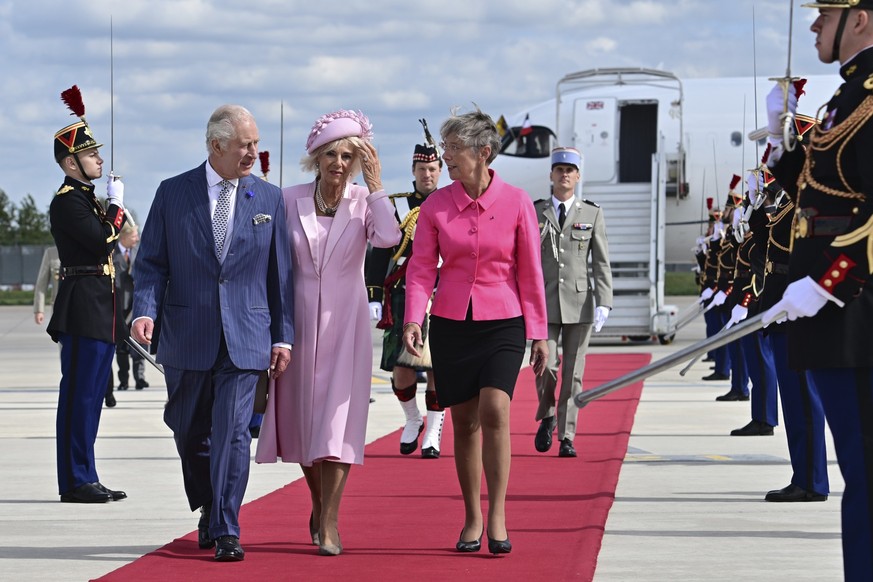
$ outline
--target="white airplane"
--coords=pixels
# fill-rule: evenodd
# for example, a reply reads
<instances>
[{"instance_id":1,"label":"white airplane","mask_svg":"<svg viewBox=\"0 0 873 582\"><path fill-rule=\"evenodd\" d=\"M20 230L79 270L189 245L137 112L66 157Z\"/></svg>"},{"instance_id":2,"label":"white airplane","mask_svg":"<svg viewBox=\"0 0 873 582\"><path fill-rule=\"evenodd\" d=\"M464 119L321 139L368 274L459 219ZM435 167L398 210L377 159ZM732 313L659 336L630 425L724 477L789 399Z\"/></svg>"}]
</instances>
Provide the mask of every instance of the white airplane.
<instances>
[{"instance_id":1,"label":"white airplane","mask_svg":"<svg viewBox=\"0 0 873 582\"><path fill-rule=\"evenodd\" d=\"M557 82L556 98L534 105L506 118L509 130L504 137L501 153L491 165L506 182L525 189L534 200L549 196L550 150L557 146L571 146L583 153L581 195L604 208L608 234L616 304L603 333L636 338L655 336L667 342L675 331L675 311L663 304L664 267L692 268L694 242L706 229L708 198L714 207L723 208L733 174L745 177L747 170L757 167L763 154L765 138L754 141L746 137L767 122L765 98L775 83L765 78L680 79L671 73L655 69L591 69L570 74ZM804 94L799 98L798 113L814 117L841 83L839 76L808 76Z\"/></svg>"}]
</instances>

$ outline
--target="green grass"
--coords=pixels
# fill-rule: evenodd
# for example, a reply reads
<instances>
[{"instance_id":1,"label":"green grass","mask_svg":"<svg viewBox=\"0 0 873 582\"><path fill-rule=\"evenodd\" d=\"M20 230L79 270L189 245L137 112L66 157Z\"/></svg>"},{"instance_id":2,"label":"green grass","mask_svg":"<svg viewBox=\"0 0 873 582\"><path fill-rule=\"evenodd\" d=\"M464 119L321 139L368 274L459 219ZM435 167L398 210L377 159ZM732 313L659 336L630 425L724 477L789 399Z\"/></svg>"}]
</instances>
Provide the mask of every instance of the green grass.
<instances>
[{"instance_id":1,"label":"green grass","mask_svg":"<svg viewBox=\"0 0 873 582\"><path fill-rule=\"evenodd\" d=\"M690 271L669 271L665 273L665 295L699 295L699 290L694 279L694 273Z\"/></svg>"},{"instance_id":2,"label":"green grass","mask_svg":"<svg viewBox=\"0 0 873 582\"><path fill-rule=\"evenodd\" d=\"M13 305L32 305L34 295L33 291L10 290L8 291L0 291L0 305L6 306Z\"/></svg>"}]
</instances>

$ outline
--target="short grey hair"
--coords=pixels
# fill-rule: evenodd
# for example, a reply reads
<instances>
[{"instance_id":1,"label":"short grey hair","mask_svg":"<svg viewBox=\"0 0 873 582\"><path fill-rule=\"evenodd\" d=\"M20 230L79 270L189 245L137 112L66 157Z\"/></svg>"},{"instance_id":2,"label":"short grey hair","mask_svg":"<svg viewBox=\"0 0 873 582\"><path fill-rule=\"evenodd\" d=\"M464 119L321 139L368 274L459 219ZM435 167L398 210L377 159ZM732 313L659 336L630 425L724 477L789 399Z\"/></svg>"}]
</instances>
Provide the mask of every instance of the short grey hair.
<instances>
[{"instance_id":1,"label":"short grey hair","mask_svg":"<svg viewBox=\"0 0 873 582\"><path fill-rule=\"evenodd\" d=\"M351 169L350 178L358 175L361 171L361 162L359 152L364 146L365 142L363 139L357 136L349 136L326 143L320 146L310 154L305 155L300 162L301 169L305 172L318 174L318 158L324 153L341 145L346 145L351 148L354 153L354 158Z\"/></svg>"},{"instance_id":2,"label":"short grey hair","mask_svg":"<svg viewBox=\"0 0 873 582\"><path fill-rule=\"evenodd\" d=\"M490 145L491 153L487 161L488 165L496 158L500 150L501 139L496 126L492 118L477 107L475 111L458 115L453 109L451 116L441 125L440 134L443 142L450 136L456 136L465 146L479 148Z\"/></svg>"},{"instance_id":3,"label":"short grey hair","mask_svg":"<svg viewBox=\"0 0 873 582\"><path fill-rule=\"evenodd\" d=\"M206 142L207 152L210 154L214 153L212 147L212 142L217 140L222 147L226 146L236 135L236 130L235 126L239 121L254 120L253 115L244 107L237 105L227 104L219 107L213 112L207 124L206 133Z\"/></svg>"}]
</instances>

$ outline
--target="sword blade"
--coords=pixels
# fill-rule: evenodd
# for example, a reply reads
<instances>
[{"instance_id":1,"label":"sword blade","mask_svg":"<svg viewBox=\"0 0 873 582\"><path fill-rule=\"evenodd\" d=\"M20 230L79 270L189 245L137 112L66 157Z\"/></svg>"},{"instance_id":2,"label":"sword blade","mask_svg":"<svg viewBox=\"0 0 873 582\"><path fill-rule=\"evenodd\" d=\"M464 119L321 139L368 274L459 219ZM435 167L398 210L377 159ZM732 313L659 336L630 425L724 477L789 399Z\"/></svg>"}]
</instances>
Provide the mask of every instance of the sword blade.
<instances>
[{"instance_id":1,"label":"sword blade","mask_svg":"<svg viewBox=\"0 0 873 582\"><path fill-rule=\"evenodd\" d=\"M763 318L766 313L762 313L746 320L705 340L692 345L639 369L601 385L596 388L582 392L573 398L578 408L582 408L590 402L667 369L707 351L720 347L735 340L759 330L765 326ZM778 321L785 316L784 312L775 316L771 321Z\"/></svg>"},{"instance_id":2,"label":"sword blade","mask_svg":"<svg viewBox=\"0 0 873 582\"><path fill-rule=\"evenodd\" d=\"M789 0L789 19L788 42L788 52L787 61L786 78L791 79L791 62L792 48L793 26L793 14L794 0Z\"/></svg>"},{"instance_id":3,"label":"sword blade","mask_svg":"<svg viewBox=\"0 0 873 582\"><path fill-rule=\"evenodd\" d=\"M157 363L153 356L131 337L127 337L125 341L131 347L136 350L139 354L162 374L164 374L164 370L161 364Z\"/></svg>"},{"instance_id":4,"label":"sword blade","mask_svg":"<svg viewBox=\"0 0 873 582\"><path fill-rule=\"evenodd\" d=\"M114 172L114 59L113 26L112 16L110 16L110 166L111 172Z\"/></svg>"}]
</instances>

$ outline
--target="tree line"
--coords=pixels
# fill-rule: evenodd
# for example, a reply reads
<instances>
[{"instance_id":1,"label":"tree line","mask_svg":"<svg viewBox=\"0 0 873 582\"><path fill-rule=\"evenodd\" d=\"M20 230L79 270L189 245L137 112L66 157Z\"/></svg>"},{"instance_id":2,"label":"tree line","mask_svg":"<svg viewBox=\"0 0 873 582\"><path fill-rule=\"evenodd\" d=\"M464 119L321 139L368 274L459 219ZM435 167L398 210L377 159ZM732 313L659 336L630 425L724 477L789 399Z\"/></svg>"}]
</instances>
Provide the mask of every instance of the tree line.
<instances>
[{"instance_id":1,"label":"tree line","mask_svg":"<svg viewBox=\"0 0 873 582\"><path fill-rule=\"evenodd\" d=\"M0 189L0 245L18 245L53 244L53 240L50 230L48 211L43 212L38 207L33 197L29 194L17 205L9 199L4 190Z\"/></svg>"}]
</instances>

